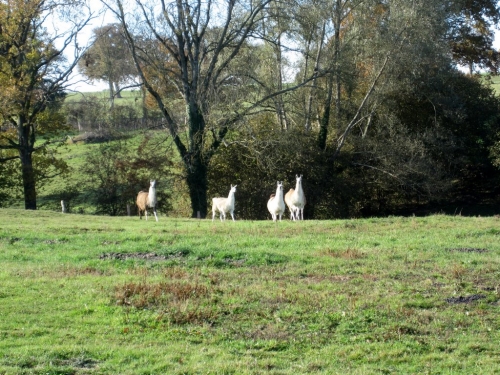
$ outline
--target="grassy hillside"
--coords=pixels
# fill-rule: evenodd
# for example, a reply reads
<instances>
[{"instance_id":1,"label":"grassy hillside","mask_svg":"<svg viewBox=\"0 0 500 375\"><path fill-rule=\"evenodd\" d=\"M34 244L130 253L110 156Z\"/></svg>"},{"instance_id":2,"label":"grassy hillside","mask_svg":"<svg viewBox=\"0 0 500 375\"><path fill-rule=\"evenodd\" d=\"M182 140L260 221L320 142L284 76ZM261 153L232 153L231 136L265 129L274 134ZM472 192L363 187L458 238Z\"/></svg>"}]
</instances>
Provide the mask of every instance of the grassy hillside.
<instances>
[{"instance_id":1,"label":"grassy hillside","mask_svg":"<svg viewBox=\"0 0 500 375\"><path fill-rule=\"evenodd\" d=\"M500 94L500 76L491 76L491 83L492 87L499 96Z\"/></svg>"},{"instance_id":2,"label":"grassy hillside","mask_svg":"<svg viewBox=\"0 0 500 375\"><path fill-rule=\"evenodd\" d=\"M160 218L159 222L144 220L5 209L0 211L0 368L0 374L399 374L420 373L445 374L500 373L499 339L500 218L446 216L302 222L213 222L206 220Z\"/></svg>"},{"instance_id":3,"label":"grassy hillside","mask_svg":"<svg viewBox=\"0 0 500 375\"><path fill-rule=\"evenodd\" d=\"M102 90L104 91L88 92L69 93L66 98L66 102L73 102L80 101L88 97L94 97L105 100L105 99L109 99L109 90ZM125 90L121 92L122 98L115 98L115 103L122 105L126 105L135 106L142 95L139 89L134 90Z\"/></svg>"},{"instance_id":4,"label":"grassy hillside","mask_svg":"<svg viewBox=\"0 0 500 375\"><path fill-rule=\"evenodd\" d=\"M169 160L177 161L177 153L171 150L173 146L163 130L155 130L153 131L142 131L121 133L117 132L112 133L109 141L104 142L92 141L93 142L78 141L78 137L74 136L58 149L58 157L64 160L70 168L70 176L58 176L46 181L43 187L38 190L38 205L40 209L60 211L60 201L64 199L69 201L72 212L90 214L95 212L96 208L89 200L89 179L89 175L83 175L80 169L87 161L89 155L97 155L101 153L100 147L120 142L130 153L130 159L137 155L136 151L145 137L158 150L157 152ZM185 200L182 190L184 185L176 181L176 193L170 202L173 206L173 210L168 211L172 215L189 216L186 212L189 205ZM173 189L174 181L179 171L174 165L168 173L150 176L159 180L159 190L169 192ZM23 202L19 201L14 208L23 208ZM93 176L96 185L101 181ZM142 189L149 188L147 184ZM135 203L131 199L130 204Z\"/></svg>"}]
</instances>

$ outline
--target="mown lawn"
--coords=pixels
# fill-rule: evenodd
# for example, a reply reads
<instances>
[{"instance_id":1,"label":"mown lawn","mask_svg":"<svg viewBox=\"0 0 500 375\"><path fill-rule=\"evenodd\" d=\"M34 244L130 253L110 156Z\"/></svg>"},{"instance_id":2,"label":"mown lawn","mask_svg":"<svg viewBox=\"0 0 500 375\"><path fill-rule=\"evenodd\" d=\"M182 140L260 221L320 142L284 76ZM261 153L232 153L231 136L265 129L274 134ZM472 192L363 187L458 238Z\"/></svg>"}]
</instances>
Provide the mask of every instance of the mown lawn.
<instances>
[{"instance_id":1,"label":"mown lawn","mask_svg":"<svg viewBox=\"0 0 500 375\"><path fill-rule=\"evenodd\" d=\"M160 217L159 222L123 217L106 217L1 209L0 220L0 374L425 374L500 374L500 305L500 217L435 216L422 217L298 222L246 221L228 222Z\"/></svg>"}]
</instances>

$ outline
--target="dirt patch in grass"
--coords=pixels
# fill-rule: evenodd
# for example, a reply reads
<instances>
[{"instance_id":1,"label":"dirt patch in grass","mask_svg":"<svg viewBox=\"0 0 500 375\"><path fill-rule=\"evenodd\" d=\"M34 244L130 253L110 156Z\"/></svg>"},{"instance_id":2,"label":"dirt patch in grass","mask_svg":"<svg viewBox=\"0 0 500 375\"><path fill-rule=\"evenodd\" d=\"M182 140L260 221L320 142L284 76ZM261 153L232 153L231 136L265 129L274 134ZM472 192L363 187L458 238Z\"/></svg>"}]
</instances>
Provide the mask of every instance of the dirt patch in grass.
<instances>
[{"instance_id":1,"label":"dirt patch in grass","mask_svg":"<svg viewBox=\"0 0 500 375\"><path fill-rule=\"evenodd\" d=\"M136 259L154 261L162 261L170 259L177 257L183 256L183 253L168 255L161 255L153 252L145 253L126 253L112 252L110 253L106 253L99 256L100 260L121 260Z\"/></svg>"},{"instance_id":2,"label":"dirt patch in grass","mask_svg":"<svg viewBox=\"0 0 500 375\"><path fill-rule=\"evenodd\" d=\"M489 251L488 249L480 248L452 248L447 251L454 252L473 253L485 253Z\"/></svg>"},{"instance_id":3,"label":"dirt patch in grass","mask_svg":"<svg viewBox=\"0 0 500 375\"><path fill-rule=\"evenodd\" d=\"M454 297L446 299L446 301L450 304L466 304L471 303L478 300L486 298L486 296L481 294L473 294L475 295Z\"/></svg>"}]
</instances>

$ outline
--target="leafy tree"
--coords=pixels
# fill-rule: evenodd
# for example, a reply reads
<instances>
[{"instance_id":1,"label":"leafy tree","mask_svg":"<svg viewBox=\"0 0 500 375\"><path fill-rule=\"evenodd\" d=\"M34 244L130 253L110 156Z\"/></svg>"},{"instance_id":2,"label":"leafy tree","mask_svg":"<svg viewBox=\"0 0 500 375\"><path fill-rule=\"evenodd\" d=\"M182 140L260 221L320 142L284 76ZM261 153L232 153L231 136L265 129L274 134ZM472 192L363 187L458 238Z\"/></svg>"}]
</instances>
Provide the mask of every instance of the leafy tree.
<instances>
[{"instance_id":1,"label":"leafy tree","mask_svg":"<svg viewBox=\"0 0 500 375\"><path fill-rule=\"evenodd\" d=\"M89 154L80 170L85 180L84 184L86 192L85 198L96 207L96 214L105 214L113 216L127 214L127 204L135 208L135 200L138 192L149 187L149 179L157 179L159 188L157 194L159 211L165 213L170 210L170 196L167 191L169 184L169 169L172 164L166 154L157 147L159 142L157 138L151 137L146 135L137 148L133 149L124 141L117 140L100 144L96 152Z\"/></svg>"},{"instance_id":2,"label":"leafy tree","mask_svg":"<svg viewBox=\"0 0 500 375\"><path fill-rule=\"evenodd\" d=\"M122 0L108 3L118 17L125 32L139 74L147 90L160 110L184 165L186 182L189 189L193 218L200 212L203 218L207 212L207 170L209 162L229 132L235 129L242 118L256 110L261 110L263 105L271 99L294 88L288 86L281 91L273 90L254 73L255 65L248 62L256 60L254 54L257 50L249 42L258 38L257 30L273 0L252 1L248 0L204 1L162 1L160 13L156 7L157 2L137 1L138 8L132 12L141 19L137 22L127 15ZM185 116L179 120L175 115L175 107L181 102ZM175 94L165 97L165 87L169 87ZM132 36L141 35L139 40Z\"/></svg>"},{"instance_id":3,"label":"leafy tree","mask_svg":"<svg viewBox=\"0 0 500 375\"><path fill-rule=\"evenodd\" d=\"M0 160L4 160L0 164L0 207L7 207L15 199L20 197L21 190L19 188L22 184L20 172L21 170L18 165L18 160L16 160L16 154L15 150L9 150L0 148ZM5 140L0 140L0 145L7 146Z\"/></svg>"},{"instance_id":4,"label":"leafy tree","mask_svg":"<svg viewBox=\"0 0 500 375\"><path fill-rule=\"evenodd\" d=\"M112 100L116 97L121 97L120 92L120 87L131 79L137 75L123 32L118 24L112 24L93 29L94 39L92 46L87 50L78 64L79 70L92 81L99 80L106 81L109 86L110 99Z\"/></svg>"},{"instance_id":5,"label":"leafy tree","mask_svg":"<svg viewBox=\"0 0 500 375\"><path fill-rule=\"evenodd\" d=\"M500 61L500 56L498 51L493 48L494 34L492 27L498 24L500 20L500 8L497 0L461 0L452 3L455 7L455 12L449 19L450 27L448 37L450 41L453 57L457 63L468 67L470 75L472 74L475 66L483 69L487 69L494 73L498 72Z\"/></svg>"},{"instance_id":6,"label":"leafy tree","mask_svg":"<svg viewBox=\"0 0 500 375\"><path fill-rule=\"evenodd\" d=\"M68 101L64 103L64 108L68 122L74 126L80 131L84 129L93 129L101 130L109 127L107 125L109 109L109 105L99 98L93 96L83 97L78 101Z\"/></svg>"},{"instance_id":7,"label":"leafy tree","mask_svg":"<svg viewBox=\"0 0 500 375\"><path fill-rule=\"evenodd\" d=\"M20 160L25 205L25 209L37 209L37 196L36 192L37 174L34 165L33 155L46 149L51 139L60 130L64 128L64 122L59 110L64 87L77 60L67 63L63 55L64 51L71 45L75 43L78 32L88 23L90 16L85 12L84 3L73 1L65 3L49 0L15 0L0 4L0 83L3 89L0 105L0 121L8 131L0 133L0 149L16 151L16 155L10 154L0 159L1 163L15 158ZM70 17L71 23L65 26L63 32L55 27L51 33L43 25L51 16ZM36 143L43 136L44 142ZM79 51L78 47L74 52L78 55ZM63 44L58 49L57 44ZM78 10L78 14L71 13Z\"/></svg>"}]
</instances>

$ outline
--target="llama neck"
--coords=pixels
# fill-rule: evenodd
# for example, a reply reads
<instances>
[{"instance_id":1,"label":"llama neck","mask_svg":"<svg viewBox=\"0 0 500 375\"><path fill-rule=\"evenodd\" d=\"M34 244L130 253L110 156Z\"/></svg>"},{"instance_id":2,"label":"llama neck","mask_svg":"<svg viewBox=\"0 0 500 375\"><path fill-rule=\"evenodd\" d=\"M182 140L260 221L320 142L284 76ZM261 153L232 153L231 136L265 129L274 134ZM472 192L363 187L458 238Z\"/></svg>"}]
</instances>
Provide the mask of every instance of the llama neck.
<instances>
[{"instance_id":1,"label":"llama neck","mask_svg":"<svg viewBox=\"0 0 500 375\"><path fill-rule=\"evenodd\" d=\"M301 182L297 181L296 184L295 193L298 197L302 197L303 195L303 191Z\"/></svg>"},{"instance_id":2,"label":"llama neck","mask_svg":"<svg viewBox=\"0 0 500 375\"><path fill-rule=\"evenodd\" d=\"M228 196L227 200L229 203L234 202L235 198L235 193L232 191L231 191Z\"/></svg>"},{"instance_id":3,"label":"llama neck","mask_svg":"<svg viewBox=\"0 0 500 375\"><path fill-rule=\"evenodd\" d=\"M155 187L150 187L148 194L148 204L149 206L153 206L156 205L156 191Z\"/></svg>"},{"instance_id":4,"label":"llama neck","mask_svg":"<svg viewBox=\"0 0 500 375\"><path fill-rule=\"evenodd\" d=\"M283 190L278 187L276 191L275 198L278 199L282 199L283 197Z\"/></svg>"}]
</instances>

